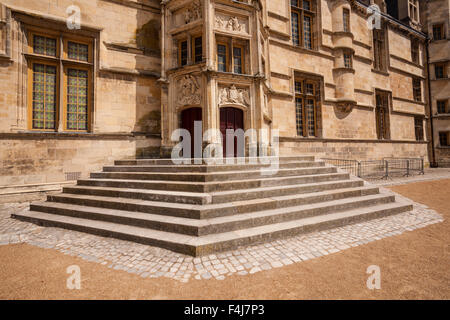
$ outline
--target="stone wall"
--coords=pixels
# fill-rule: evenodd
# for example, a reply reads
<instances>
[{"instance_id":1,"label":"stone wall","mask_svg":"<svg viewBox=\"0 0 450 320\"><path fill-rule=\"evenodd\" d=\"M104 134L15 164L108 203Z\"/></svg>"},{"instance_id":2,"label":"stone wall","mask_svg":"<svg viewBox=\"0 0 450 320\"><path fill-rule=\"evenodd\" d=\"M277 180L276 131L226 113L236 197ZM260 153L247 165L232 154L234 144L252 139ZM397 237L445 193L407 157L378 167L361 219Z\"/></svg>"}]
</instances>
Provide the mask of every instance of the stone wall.
<instances>
[{"instance_id":1,"label":"stone wall","mask_svg":"<svg viewBox=\"0 0 450 320\"><path fill-rule=\"evenodd\" d=\"M158 154L160 142L159 138L154 138L142 136L122 135L97 135L81 138L76 136L56 134L0 134L0 186L20 185L62 182L79 178L87 178L90 172L99 171L105 165L112 165L114 160L135 157L136 153L150 156L152 152Z\"/></svg>"}]
</instances>

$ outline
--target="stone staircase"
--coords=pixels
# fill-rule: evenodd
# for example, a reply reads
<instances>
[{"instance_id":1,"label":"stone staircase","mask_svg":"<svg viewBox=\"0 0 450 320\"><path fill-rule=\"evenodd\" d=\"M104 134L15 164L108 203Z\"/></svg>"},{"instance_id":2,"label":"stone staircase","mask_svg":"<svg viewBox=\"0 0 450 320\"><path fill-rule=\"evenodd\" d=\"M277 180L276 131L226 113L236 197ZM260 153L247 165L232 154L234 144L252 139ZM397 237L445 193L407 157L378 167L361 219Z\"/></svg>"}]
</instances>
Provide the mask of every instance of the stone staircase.
<instances>
[{"instance_id":1,"label":"stone staircase","mask_svg":"<svg viewBox=\"0 0 450 320\"><path fill-rule=\"evenodd\" d=\"M378 187L368 185L363 181L309 156L278 158L279 170L274 174L265 176L260 169L268 168L268 164L246 164L200 165L174 165L170 159L117 160L114 166L104 167L103 172L92 173L90 179L78 180L76 186L64 187L61 194L49 195L46 202L31 204L30 211L13 215L14 218L47 226L59 227L147 244L194 256L199 256L237 247L340 226L412 210L412 205L398 200L391 194L381 192Z\"/></svg>"}]
</instances>

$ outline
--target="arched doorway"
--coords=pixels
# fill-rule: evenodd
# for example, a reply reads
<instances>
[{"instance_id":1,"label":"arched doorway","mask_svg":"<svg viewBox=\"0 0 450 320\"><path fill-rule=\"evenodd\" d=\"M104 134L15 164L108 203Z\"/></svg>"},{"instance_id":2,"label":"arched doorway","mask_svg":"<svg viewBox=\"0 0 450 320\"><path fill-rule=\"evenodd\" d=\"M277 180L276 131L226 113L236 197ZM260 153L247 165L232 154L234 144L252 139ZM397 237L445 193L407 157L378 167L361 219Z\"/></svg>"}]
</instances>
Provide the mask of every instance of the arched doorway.
<instances>
[{"instance_id":1,"label":"arched doorway","mask_svg":"<svg viewBox=\"0 0 450 320\"><path fill-rule=\"evenodd\" d=\"M186 109L181 112L181 125L180 127L189 131L191 136L191 154L188 154L184 155L183 153L183 157L189 158L193 158L194 156L194 144L195 140L194 131L194 122L197 121L202 121L202 108L198 107L196 107L192 108ZM199 137L199 141L201 142L203 137Z\"/></svg>"},{"instance_id":2,"label":"arched doorway","mask_svg":"<svg viewBox=\"0 0 450 320\"><path fill-rule=\"evenodd\" d=\"M232 150L227 152L226 147L227 143L227 139L226 130L228 129L232 129L236 131L238 129L244 129L244 115L242 110L237 108L229 107L224 107L220 109L220 129L222 134L223 148L223 153L224 157L235 157L238 155L237 148L237 140L238 142L237 136L234 136L234 151Z\"/></svg>"}]
</instances>

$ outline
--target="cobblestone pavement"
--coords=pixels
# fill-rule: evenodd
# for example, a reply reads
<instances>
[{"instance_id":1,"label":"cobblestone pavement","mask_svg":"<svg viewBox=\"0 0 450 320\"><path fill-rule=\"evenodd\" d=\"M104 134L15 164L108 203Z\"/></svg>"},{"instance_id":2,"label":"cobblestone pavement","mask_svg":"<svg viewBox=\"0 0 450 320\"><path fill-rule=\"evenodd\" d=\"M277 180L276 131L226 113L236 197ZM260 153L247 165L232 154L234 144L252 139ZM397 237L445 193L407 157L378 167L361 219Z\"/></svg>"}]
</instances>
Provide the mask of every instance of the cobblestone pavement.
<instances>
[{"instance_id":1,"label":"cobblestone pavement","mask_svg":"<svg viewBox=\"0 0 450 320\"><path fill-rule=\"evenodd\" d=\"M443 221L442 217L436 212L421 204L415 203L413 211L370 221L298 236L263 244L243 247L232 251L196 258L154 247L116 239L103 237L52 227L42 227L10 218L11 213L28 209L29 203L0 205L0 245L19 243L23 242L44 248L51 248L72 256L77 256L85 260L99 263L115 270L122 270L139 275L144 278L166 277L186 282L192 279L200 280L213 278L221 280L232 274L245 275L283 266L334 253L370 242ZM396 194L399 199L403 196Z\"/></svg>"}]
</instances>

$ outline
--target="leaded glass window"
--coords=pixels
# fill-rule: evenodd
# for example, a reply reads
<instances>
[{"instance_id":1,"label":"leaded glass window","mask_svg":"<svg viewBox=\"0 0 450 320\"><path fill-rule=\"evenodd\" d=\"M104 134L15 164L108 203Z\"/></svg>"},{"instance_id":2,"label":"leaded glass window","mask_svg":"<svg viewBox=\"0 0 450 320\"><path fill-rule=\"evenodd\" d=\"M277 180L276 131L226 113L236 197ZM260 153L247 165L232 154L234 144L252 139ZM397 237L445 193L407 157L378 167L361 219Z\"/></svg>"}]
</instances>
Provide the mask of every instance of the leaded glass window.
<instances>
[{"instance_id":1,"label":"leaded glass window","mask_svg":"<svg viewBox=\"0 0 450 320\"><path fill-rule=\"evenodd\" d=\"M88 130L88 70L67 69L67 74L67 123L67 130Z\"/></svg>"},{"instance_id":2,"label":"leaded glass window","mask_svg":"<svg viewBox=\"0 0 450 320\"><path fill-rule=\"evenodd\" d=\"M56 128L56 120L57 90L56 86L57 82L56 73L56 66L34 63L33 65L32 82L32 128L46 130Z\"/></svg>"}]
</instances>

